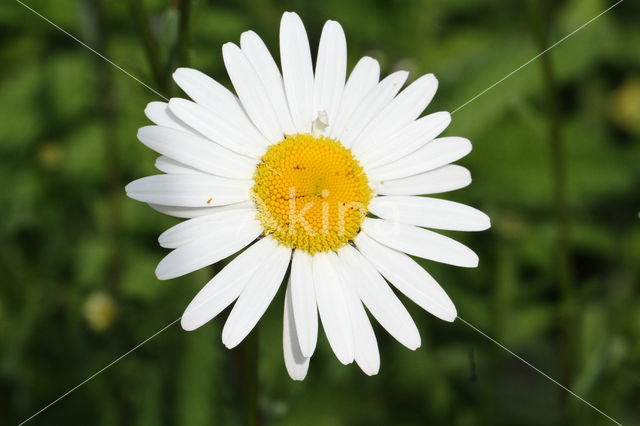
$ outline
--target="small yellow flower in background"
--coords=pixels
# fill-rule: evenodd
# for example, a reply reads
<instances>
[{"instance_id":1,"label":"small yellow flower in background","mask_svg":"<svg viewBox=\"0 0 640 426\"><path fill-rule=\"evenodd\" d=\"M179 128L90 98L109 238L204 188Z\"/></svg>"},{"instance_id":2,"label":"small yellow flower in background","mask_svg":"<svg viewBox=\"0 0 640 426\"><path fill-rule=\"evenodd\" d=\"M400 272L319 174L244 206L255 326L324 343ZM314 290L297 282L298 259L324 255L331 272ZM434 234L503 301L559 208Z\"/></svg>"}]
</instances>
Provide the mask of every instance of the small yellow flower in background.
<instances>
[{"instance_id":1,"label":"small yellow flower in background","mask_svg":"<svg viewBox=\"0 0 640 426\"><path fill-rule=\"evenodd\" d=\"M63 152L62 148L59 143L53 142L46 142L38 149L37 154L38 160L42 166L48 169L53 169L57 167L62 162L63 158Z\"/></svg>"},{"instance_id":2,"label":"small yellow flower in background","mask_svg":"<svg viewBox=\"0 0 640 426\"><path fill-rule=\"evenodd\" d=\"M431 74L421 76L401 91L409 73L399 70L380 80L380 65L371 57L361 57L347 79L347 45L341 25L328 20L323 29L314 68L306 30L297 13L284 13L280 29L280 69L260 37L250 30L241 35L240 46L229 42L223 46L223 59L236 94L196 69L179 68L172 77L193 101L178 98L149 104L144 113L156 125L140 128L137 138L160 155L155 165L163 174L143 178L126 185L127 195L169 215L188 219L159 235L160 246L174 250L160 262L155 272L159 279L172 279L210 265L246 248L203 287L184 312L180 323L185 330L197 329L235 302L221 335L226 347L235 348L253 329L277 293L290 265L284 308L283 345L285 365L292 379L303 380L316 346L319 321L338 360L345 365L355 361L366 374L377 374L381 362L376 337L365 308L399 342L414 351L421 343L418 328L388 283L426 310L444 321L454 321L458 312L442 287L410 255L463 267L477 267L479 257L467 247L450 238L424 228L477 232L490 226L489 217L478 210L452 201L420 196L456 190L471 183L469 170L451 163L471 152L471 142L461 137L437 137L452 121L449 112L436 112L420 117L436 92L439 81Z\"/></svg>"},{"instance_id":3,"label":"small yellow flower in background","mask_svg":"<svg viewBox=\"0 0 640 426\"><path fill-rule=\"evenodd\" d=\"M106 293L101 291L97 291L90 294L85 301L83 307L83 314L90 328L97 332L104 332L110 327L114 320L117 312L116 304L112 297Z\"/></svg>"},{"instance_id":4,"label":"small yellow flower in background","mask_svg":"<svg viewBox=\"0 0 640 426\"><path fill-rule=\"evenodd\" d=\"M620 126L624 129L630 132L640 133L640 77L631 77L624 81L613 93L611 101L611 118Z\"/></svg>"}]
</instances>

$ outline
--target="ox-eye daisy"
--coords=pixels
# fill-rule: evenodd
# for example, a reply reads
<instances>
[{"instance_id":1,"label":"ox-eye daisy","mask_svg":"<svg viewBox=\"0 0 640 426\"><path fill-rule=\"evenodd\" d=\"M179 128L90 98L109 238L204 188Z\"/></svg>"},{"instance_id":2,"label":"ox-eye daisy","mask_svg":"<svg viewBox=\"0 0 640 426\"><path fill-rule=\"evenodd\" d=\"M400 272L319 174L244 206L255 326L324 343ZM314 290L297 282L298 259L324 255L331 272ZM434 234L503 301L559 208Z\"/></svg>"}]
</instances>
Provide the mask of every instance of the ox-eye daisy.
<instances>
[{"instance_id":1,"label":"ox-eye daisy","mask_svg":"<svg viewBox=\"0 0 640 426\"><path fill-rule=\"evenodd\" d=\"M275 296L291 263L284 304L284 361L291 378L304 379L317 342L319 316L330 345L341 363L356 362L366 374L377 374L380 361L375 334L364 307L400 343L413 350L420 346L420 335L412 319L388 283L433 315L450 322L456 318L456 309L442 287L408 255L464 267L477 267L478 257L464 245L427 229L474 231L489 228L489 217L476 209L450 201L417 195L442 193L464 187L472 181L466 168L451 164L472 150L469 140L457 137L436 138L451 122L448 112L434 112L418 119L436 92L437 80L432 74L422 76L400 92L409 74L400 70L379 81L379 66L375 59L362 57L346 80L346 41L340 24L329 20L323 28L314 72L307 34L296 13L284 13L280 29L281 71L257 33L243 32L239 46L229 42L223 46L224 62L237 96L198 70L180 68L173 78L193 101L175 98L166 103L151 102L144 112L155 125L139 129L139 141L161 154L155 165L163 174L142 178L127 185L127 194L163 213L188 219L159 235L160 246L174 250L159 263L156 272L159 279L175 278L214 263L245 249L204 286L185 311L180 322L187 331L202 326L235 301L222 333L222 341L229 349L239 344L255 326Z\"/></svg>"}]
</instances>

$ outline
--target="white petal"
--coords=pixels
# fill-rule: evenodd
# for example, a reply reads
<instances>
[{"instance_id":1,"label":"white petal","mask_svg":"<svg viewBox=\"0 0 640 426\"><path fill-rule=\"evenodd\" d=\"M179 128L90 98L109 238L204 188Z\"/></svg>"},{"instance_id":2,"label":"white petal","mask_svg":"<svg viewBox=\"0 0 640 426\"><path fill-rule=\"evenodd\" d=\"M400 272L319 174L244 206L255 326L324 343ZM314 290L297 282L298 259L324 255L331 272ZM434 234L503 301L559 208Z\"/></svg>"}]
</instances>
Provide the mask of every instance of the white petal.
<instances>
[{"instance_id":1,"label":"white petal","mask_svg":"<svg viewBox=\"0 0 640 426\"><path fill-rule=\"evenodd\" d=\"M490 218L481 211L469 206L451 201L432 198L411 196L385 196L372 199L368 207L370 211L378 217L417 226L438 229L464 231L481 231L490 228Z\"/></svg>"},{"instance_id":2,"label":"white petal","mask_svg":"<svg viewBox=\"0 0 640 426\"><path fill-rule=\"evenodd\" d=\"M173 75L174 80L186 94L196 102L214 111L216 111L222 107L228 110L233 110L236 114L240 113L244 114L236 96L221 84L205 74L197 70L189 68L178 68Z\"/></svg>"},{"instance_id":3,"label":"white petal","mask_svg":"<svg viewBox=\"0 0 640 426\"><path fill-rule=\"evenodd\" d=\"M181 319L181 327L188 331L196 329L212 319L235 300L237 299L244 287L258 267L262 265L275 248L275 242L268 238L263 238L248 248L236 257L202 288L187 307Z\"/></svg>"},{"instance_id":4,"label":"white petal","mask_svg":"<svg viewBox=\"0 0 640 426\"><path fill-rule=\"evenodd\" d=\"M378 243L364 233L360 233L354 240L358 249L384 277L400 291L421 307L435 316L449 322L453 321L457 315L456 309L448 296L440 286L423 268L407 255Z\"/></svg>"},{"instance_id":5,"label":"white petal","mask_svg":"<svg viewBox=\"0 0 640 426\"><path fill-rule=\"evenodd\" d=\"M352 286L361 300L377 321L395 338L402 344L412 350L417 349L421 343L419 332L414 322L406 309L373 265L356 249L348 245L339 250L338 254L351 278L347 284Z\"/></svg>"},{"instance_id":6,"label":"white petal","mask_svg":"<svg viewBox=\"0 0 640 426\"><path fill-rule=\"evenodd\" d=\"M253 184L253 180L244 180L230 179L203 174L181 175L170 175L162 174L142 178L129 183L124 189L130 198L147 203L167 206L188 207L210 207L231 204L248 200L250 196L250 189Z\"/></svg>"},{"instance_id":7,"label":"white petal","mask_svg":"<svg viewBox=\"0 0 640 426\"><path fill-rule=\"evenodd\" d=\"M151 208L161 213L171 216L182 218L192 218L210 214L219 207L188 207L164 205L150 204L149 205Z\"/></svg>"},{"instance_id":8,"label":"white petal","mask_svg":"<svg viewBox=\"0 0 640 426\"><path fill-rule=\"evenodd\" d=\"M155 151L186 165L209 173L221 176L242 179L250 179L254 173L257 160L242 156L192 133L188 133L169 128L157 126L148 126L138 129L138 139L144 144Z\"/></svg>"},{"instance_id":9,"label":"white petal","mask_svg":"<svg viewBox=\"0 0 640 426\"><path fill-rule=\"evenodd\" d=\"M384 181L373 182L374 191L379 194L386 195L412 195L433 194L446 192L466 187L471 183L471 176L469 171L464 167L457 165L448 165L438 169L417 175L399 179Z\"/></svg>"},{"instance_id":10,"label":"white petal","mask_svg":"<svg viewBox=\"0 0 640 426\"><path fill-rule=\"evenodd\" d=\"M376 337L373 329L361 302L353 288L347 285L343 282L345 299L348 306L353 331L354 347L354 358L359 367L369 376L377 374L380 366L380 357ZM333 267L344 269L344 265L340 262Z\"/></svg>"},{"instance_id":11,"label":"white petal","mask_svg":"<svg viewBox=\"0 0 640 426\"><path fill-rule=\"evenodd\" d=\"M384 79L372 90L365 97L351 115L342 133L337 137L345 147L350 148L360 134L378 114L384 107L386 107L401 88L408 76L407 71L398 71L391 74Z\"/></svg>"},{"instance_id":12,"label":"white petal","mask_svg":"<svg viewBox=\"0 0 640 426\"><path fill-rule=\"evenodd\" d=\"M291 272L291 282L290 286L297 331L299 344L302 352L305 357L310 357L313 353L316 347L318 328L318 317L316 299L313 277L312 260L312 256L301 250L294 250Z\"/></svg>"},{"instance_id":13,"label":"white petal","mask_svg":"<svg viewBox=\"0 0 640 426\"><path fill-rule=\"evenodd\" d=\"M371 237L383 244L405 253L439 262L462 267L478 267L478 256L471 250L462 244L450 238L434 232L421 228L387 220L366 218L362 225L363 230Z\"/></svg>"},{"instance_id":14,"label":"white petal","mask_svg":"<svg viewBox=\"0 0 640 426\"><path fill-rule=\"evenodd\" d=\"M344 364L348 364L354 361L354 347L352 327L349 310L344 292L344 286L339 272L335 270L330 257L337 256L332 252L314 254L313 259L313 270L316 298L322 324L331 347L339 361Z\"/></svg>"},{"instance_id":15,"label":"white petal","mask_svg":"<svg viewBox=\"0 0 640 426\"><path fill-rule=\"evenodd\" d=\"M306 357L302 354L298 339L297 325L295 321L295 317L293 309L293 304L291 296L291 282L286 288L284 308L283 333L283 349L285 365L288 373L293 380L303 380L306 376L308 370L310 358Z\"/></svg>"},{"instance_id":16,"label":"white petal","mask_svg":"<svg viewBox=\"0 0 640 426\"><path fill-rule=\"evenodd\" d=\"M257 129L272 143L278 142L284 138L283 132L279 125L276 114L262 83L255 70L239 47L232 43L227 43L223 45L223 57L224 63L232 83L240 99L244 109Z\"/></svg>"},{"instance_id":17,"label":"white petal","mask_svg":"<svg viewBox=\"0 0 640 426\"><path fill-rule=\"evenodd\" d=\"M222 334L222 341L227 348L232 348L238 345L251 331L262 316L273 299L282 282L291 257L291 249L281 245L277 245L265 263L255 271L234 306L224 326Z\"/></svg>"},{"instance_id":18,"label":"white petal","mask_svg":"<svg viewBox=\"0 0 640 426\"><path fill-rule=\"evenodd\" d=\"M314 85L313 106L313 112L314 117L321 112L327 112L329 127L336 121L339 106L345 84L347 56L347 46L344 32L339 23L330 20L325 23L323 28L319 45L316 66Z\"/></svg>"},{"instance_id":19,"label":"white petal","mask_svg":"<svg viewBox=\"0 0 640 426\"><path fill-rule=\"evenodd\" d=\"M205 173L201 171L172 159L163 155L157 158L154 165L159 171L170 174L201 174Z\"/></svg>"},{"instance_id":20,"label":"white petal","mask_svg":"<svg viewBox=\"0 0 640 426\"><path fill-rule=\"evenodd\" d=\"M363 57L357 63L351 73L345 85L336 117L333 123L330 123L328 130L331 138L338 139L342 132L352 113L367 94L375 87L379 80L380 68L378 61L369 57Z\"/></svg>"},{"instance_id":21,"label":"white petal","mask_svg":"<svg viewBox=\"0 0 640 426\"><path fill-rule=\"evenodd\" d=\"M247 202L213 208L209 215L194 218L180 223L168 229L159 236L158 240L161 246L165 248L176 248L200 238L205 235L223 234L227 228L233 228L238 229L255 220L256 215L256 211L251 202Z\"/></svg>"},{"instance_id":22,"label":"white petal","mask_svg":"<svg viewBox=\"0 0 640 426\"><path fill-rule=\"evenodd\" d=\"M265 44L259 36L253 31L246 31L241 36L241 48L256 71L265 89L278 118L279 126L285 134L292 134L296 133L291 116L284 89L283 80L277 65Z\"/></svg>"},{"instance_id":23,"label":"white petal","mask_svg":"<svg viewBox=\"0 0 640 426\"><path fill-rule=\"evenodd\" d=\"M201 236L175 249L162 259L156 269L156 276L162 280L175 278L192 272L219 261L235 253L245 247L258 237L262 231L262 227L255 220L251 222L245 222L234 224L226 228L219 228L215 234Z\"/></svg>"},{"instance_id":24,"label":"white petal","mask_svg":"<svg viewBox=\"0 0 640 426\"><path fill-rule=\"evenodd\" d=\"M244 133L242 140L249 139L259 146L268 146L269 142L255 127L250 121L236 96L222 85L203 73L194 69L184 68L179 68L174 72L173 77L176 82L192 99L209 110L214 114L235 127L237 131Z\"/></svg>"},{"instance_id":25,"label":"white petal","mask_svg":"<svg viewBox=\"0 0 640 426\"><path fill-rule=\"evenodd\" d=\"M413 121L421 114L434 96L438 86L438 82L433 74L427 74L417 79L405 89L378 114L352 144L352 148L357 155L375 148L387 138Z\"/></svg>"},{"instance_id":26,"label":"white petal","mask_svg":"<svg viewBox=\"0 0 640 426\"><path fill-rule=\"evenodd\" d=\"M310 133L313 119L312 105L314 81L312 62L308 39L304 25L298 15L292 12L285 12L282 17L280 27L280 46L281 64L285 91L294 125L299 133Z\"/></svg>"},{"instance_id":27,"label":"white petal","mask_svg":"<svg viewBox=\"0 0 640 426\"><path fill-rule=\"evenodd\" d=\"M367 173L371 180L392 180L415 175L436 169L455 161L467 155L471 150L471 144L468 139L457 137L446 137L435 139L416 151L394 162L372 169L368 169Z\"/></svg>"},{"instance_id":28,"label":"white petal","mask_svg":"<svg viewBox=\"0 0 640 426\"><path fill-rule=\"evenodd\" d=\"M201 105L197 103L184 99L178 98L172 98L169 103L169 107L172 113L186 123L205 137L224 147L237 153L251 157L258 158L264 153L265 145L256 140L256 138L249 135L236 124L227 120Z\"/></svg>"},{"instance_id":29,"label":"white petal","mask_svg":"<svg viewBox=\"0 0 640 426\"><path fill-rule=\"evenodd\" d=\"M147 105L144 111L146 116L155 124L159 126L168 127L187 132L194 131L192 129L176 117L169 109L167 103L163 102L153 101Z\"/></svg>"},{"instance_id":30,"label":"white petal","mask_svg":"<svg viewBox=\"0 0 640 426\"><path fill-rule=\"evenodd\" d=\"M389 137L379 144L373 149L364 151L359 155L359 159L365 166L367 171L368 170L393 162L409 154L414 152L439 135L451 123L451 115L447 112L437 112L421 118L411 123Z\"/></svg>"}]
</instances>

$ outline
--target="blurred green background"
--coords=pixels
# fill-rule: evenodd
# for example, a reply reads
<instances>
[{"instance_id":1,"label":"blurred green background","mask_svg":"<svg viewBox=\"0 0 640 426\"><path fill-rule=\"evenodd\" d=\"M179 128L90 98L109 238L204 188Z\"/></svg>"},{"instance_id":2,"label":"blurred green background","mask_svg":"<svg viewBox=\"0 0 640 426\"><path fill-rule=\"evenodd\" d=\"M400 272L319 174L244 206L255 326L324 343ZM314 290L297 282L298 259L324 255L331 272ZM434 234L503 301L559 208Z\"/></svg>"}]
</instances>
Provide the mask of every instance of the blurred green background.
<instances>
[{"instance_id":1,"label":"blurred green background","mask_svg":"<svg viewBox=\"0 0 640 426\"><path fill-rule=\"evenodd\" d=\"M456 303L460 315L624 424L640 424L640 219L640 4L626 0L544 56L455 113L446 134L469 137L475 150L460 162L473 172L473 185L445 196L481 208L492 217L493 229L476 235L450 233L480 254L480 267L471 271L423 261ZM158 233L178 222L124 196L123 184L152 173L155 154L136 141L136 129L148 123L142 109L158 96L15 1L7 0L0 7L0 201L0 424L17 424L178 317L213 272L211 268L172 281L157 281L153 269L166 252L156 244ZM325 19L340 20L347 34L350 67L364 54L378 58L385 74L399 68L417 75L433 71L440 81L440 90L428 111L453 110L612 4L603 0L536 1L478 0L431 1L123 0L24 0L29 5L167 97L182 95L169 76L174 68L189 64L230 86L222 64L221 45L252 28L277 52L278 23L283 10L295 10L303 17L314 49ZM376 325L382 360L381 374L369 379L356 366L340 366L322 335L306 381L291 382L283 366L281 343L283 290L260 323L259 392L260 422L277 425L449 424L454 425L596 425L612 423L462 323L443 323L404 299L421 332L423 344L415 353L403 348ZM175 324L30 422L35 425L231 425L243 423L242 348L228 352L219 341L224 314L199 330L187 333Z\"/></svg>"}]
</instances>

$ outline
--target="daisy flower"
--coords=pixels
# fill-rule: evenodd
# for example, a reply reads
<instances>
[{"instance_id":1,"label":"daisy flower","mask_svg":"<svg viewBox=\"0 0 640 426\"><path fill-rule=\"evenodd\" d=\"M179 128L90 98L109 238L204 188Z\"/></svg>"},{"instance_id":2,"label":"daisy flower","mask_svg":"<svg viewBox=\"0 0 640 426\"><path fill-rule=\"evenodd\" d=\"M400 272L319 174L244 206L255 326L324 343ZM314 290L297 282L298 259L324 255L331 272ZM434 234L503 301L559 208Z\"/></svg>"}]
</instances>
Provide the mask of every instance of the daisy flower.
<instances>
[{"instance_id":1,"label":"daisy flower","mask_svg":"<svg viewBox=\"0 0 640 426\"><path fill-rule=\"evenodd\" d=\"M235 302L222 331L222 341L229 349L236 346L251 332L273 299L291 267L285 291L283 341L285 366L292 379L303 380L316 346L319 318L330 345L341 364L356 362L367 375L377 374L380 363L377 341L367 311L399 342L413 351L420 346L420 335L411 317L389 284L436 317L452 322L458 313L442 287L408 255L463 267L476 267L479 259L473 251L450 238L424 228L478 232L490 226L489 218L482 212L458 203L418 195L442 193L464 187L471 182L469 170L451 163L471 152L471 142L461 137L437 137L450 124L450 113L436 112L420 117L436 92L438 82L432 74L421 76L401 91L409 73L399 70L380 80L378 61L363 56L346 79L347 57L345 35L339 23L328 20L323 27L314 69L306 29L297 14L288 12L283 15L280 28L280 69L260 37L250 30L241 35L240 46L229 42L223 46L223 59L236 94L196 69L179 68L172 77L192 100L173 98L168 103L151 102L144 112L155 125L139 129L138 140L160 154L155 165L163 174L141 178L126 186L127 195L169 215L187 219L159 235L160 246L173 250L160 262L155 272L159 279L173 279L241 252L202 288L184 312L180 323L185 330L197 329Z\"/></svg>"}]
</instances>

